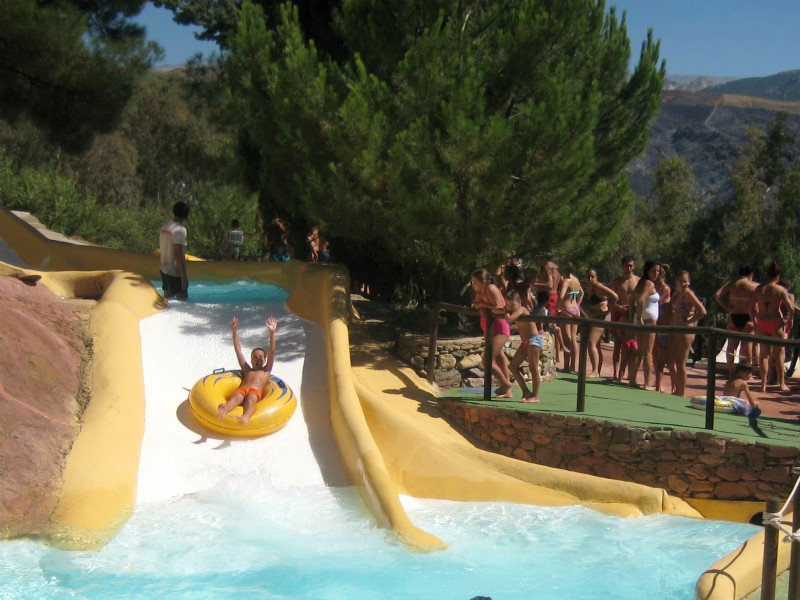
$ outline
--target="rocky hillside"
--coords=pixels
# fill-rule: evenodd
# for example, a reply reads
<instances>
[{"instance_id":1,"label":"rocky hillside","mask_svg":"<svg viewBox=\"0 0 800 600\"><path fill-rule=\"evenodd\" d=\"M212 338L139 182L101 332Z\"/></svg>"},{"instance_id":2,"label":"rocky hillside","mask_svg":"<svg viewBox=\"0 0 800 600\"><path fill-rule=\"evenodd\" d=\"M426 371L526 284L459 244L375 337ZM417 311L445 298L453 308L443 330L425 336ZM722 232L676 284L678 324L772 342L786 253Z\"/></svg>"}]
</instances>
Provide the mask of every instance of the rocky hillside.
<instances>
[{"instance_id":1,"label":"rocky hillside","mask_svg":"<svg viewBox=\"0 0 800 600\"><path fill-rule=\"evenodd\" d=\"M651 126L646 153L629 165L629 175L633 189L639 195L648 196L653 173L662 159L674 156L682 157L693 167L699 191L704 198L711 198L714 194L728 194L728 175L742 149L747 143L747 129L752 126L764 129L776 112L781 111L788 113L788 128L797 138L796 152L800 157L800 101L784 101L767 99L753 94L766 95L776 84L774 77L759 79L761 86L756 85L753 80L739 80L709 87L702 86L713 81L697 78L681 83L671 80L663 92L660 112ZM736 81L746 81L751 95L720 93L720 89L735 89Z\"/></svg>"}]
</instances>

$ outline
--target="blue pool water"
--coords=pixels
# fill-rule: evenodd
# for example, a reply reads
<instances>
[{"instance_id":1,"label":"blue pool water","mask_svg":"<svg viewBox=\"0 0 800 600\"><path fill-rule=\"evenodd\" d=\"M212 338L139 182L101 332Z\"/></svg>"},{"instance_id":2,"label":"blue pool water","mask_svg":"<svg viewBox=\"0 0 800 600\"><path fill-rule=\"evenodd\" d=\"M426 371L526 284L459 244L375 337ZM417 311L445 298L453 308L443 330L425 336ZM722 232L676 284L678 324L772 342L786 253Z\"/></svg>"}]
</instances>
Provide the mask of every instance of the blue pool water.
<instances>
[{"instance_id":1,"label":"blue pool water","mask_svg":"<svg viewBox=\"0 0 800 600\"><path fill-rule=\"evenodd\" d=\"M27 540L0 543L0 598L148 598L221 599L231 597L277 599L295 598L328 600L374 598L467 600L481 594L497 600L535 599L693 599L694 582L713 557L721 557L756 532L753 526L657 515L628 520L603 515L582 507L547 508L501 503L464 503L425 500L409 514L416 524L444 539L450 545L446 551L420 555L406 551L385 531L374 526L351 488L314 488L272 489L268 482L230 480L206 492L161 505L140 506L118 537L100 552L61 552Z\"/></svg>"},{"instance_id":2,"label":"blue pool water","mask_svg":"<svg viewBox=\"0 0 800 600\"><path fill-rule=\"evenodd\" d=\"M198 280L191 280L189 290L189 298L191 302L207 304L245 304L262 303L266 304L275 303L281 304L287 300L289 295L287 291L279 287L265 284L250 280L242 280L234 282L213 282ZM152 281L153 286L161 292L161 281Z\"/></svg>"},{"instance_id":3,"label":"blue pool water","mask_svg":"<svg viewBox=\"0 0 800 600\"><path fill-rule=\"evenodd\" d=\"M209 489L167 501L140 504L117 537L99 552L63 552L34 541L19 540L0 542L0 599L122 598L219 599L225 598L350 600L355 599L440 599L467 600L482 595L497 600L538 599L694 599L694 582L704 569L758 531L755 526L657 515L635 519L613 518L579 506L555 508L497 503L468 503L409 499L409 516L416 525L446 541L448 550L426 554L410 553L374 523L352 488L274 486L267 475L245 477L226 474ZM192 301L213 304L285 302L285 291L247 281L240 284L191 284Z\"/></svg>"}]
</instances>

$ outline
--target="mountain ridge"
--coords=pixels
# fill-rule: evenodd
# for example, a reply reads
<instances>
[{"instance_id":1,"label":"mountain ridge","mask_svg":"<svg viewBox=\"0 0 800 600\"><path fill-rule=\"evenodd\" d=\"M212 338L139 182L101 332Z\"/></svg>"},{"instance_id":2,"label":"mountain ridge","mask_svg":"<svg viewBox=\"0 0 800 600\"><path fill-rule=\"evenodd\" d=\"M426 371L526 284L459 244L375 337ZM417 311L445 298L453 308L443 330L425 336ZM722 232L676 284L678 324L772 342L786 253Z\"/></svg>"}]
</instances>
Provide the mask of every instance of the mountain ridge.
<instances>
[{"instance_id":1,"label":"mountain ridge","mask_svg":"<svg viewBox=\"0 0 800 600\"><path fill-rule=\"evenodd\" d=\"M659 112L651 124L646 151L628 165L628 173L632 188L636 194L646 197L650 195L652 177L662 159L678 156L692 166L699 196L709 202L715 195L730 195L730 174L743 150L748 144L748 131L752 126L764 131L772 118L779 112L787 113L786 130L796 138L794 153L800 157L800 83L796 97L783 93L776 98L775 89L789 90L795 80L800 81L800 70L781 73L766 77L740 80L725 78L676 76L668 78L664 85ZM720 84L719 79L730 79ZM734 85L743 80L745 85ZM701 86L711 81L714 85Z\"/></svg>"}]
</instances>

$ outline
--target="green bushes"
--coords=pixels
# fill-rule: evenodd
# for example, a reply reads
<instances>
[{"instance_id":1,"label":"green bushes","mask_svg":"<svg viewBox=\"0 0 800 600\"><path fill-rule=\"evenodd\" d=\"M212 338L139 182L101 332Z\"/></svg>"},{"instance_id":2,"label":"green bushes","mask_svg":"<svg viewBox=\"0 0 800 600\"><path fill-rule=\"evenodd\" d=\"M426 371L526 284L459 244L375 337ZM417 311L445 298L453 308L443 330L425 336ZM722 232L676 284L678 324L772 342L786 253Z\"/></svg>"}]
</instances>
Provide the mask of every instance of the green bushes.
<instances>
[{"instance_id":1,"label":"green bushes","mask_svg":"<svg viewBox=\"0 0 800 600\"><path fill-rule=\"evenodd\" d=\"M70 237L78 237L93 243L113 248L129 250L136 252L150 252L156 246L158 224L164 217L152 209L132 209L111 205L100 205L93 197L80 194L75 179L54 170L46 170L27 167L15 171L7 155L0 149L0 201L9 209L27 211L37 217L46 227Z\"/></svg>"}]
</instances>

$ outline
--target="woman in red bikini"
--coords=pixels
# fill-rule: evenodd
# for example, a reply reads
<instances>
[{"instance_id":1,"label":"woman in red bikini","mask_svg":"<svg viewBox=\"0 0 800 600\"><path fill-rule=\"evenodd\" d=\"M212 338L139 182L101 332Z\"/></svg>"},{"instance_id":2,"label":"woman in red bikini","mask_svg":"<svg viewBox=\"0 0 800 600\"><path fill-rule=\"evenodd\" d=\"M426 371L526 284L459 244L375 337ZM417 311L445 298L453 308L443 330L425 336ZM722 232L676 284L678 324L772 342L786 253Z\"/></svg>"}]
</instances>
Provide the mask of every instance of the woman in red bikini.
<instances>
[{"instance_id":1,"label":"woman in red bikini","mask_svg":"<svg viewBox=\"0 0 800 600\"><path fill-rule=\"evenodd\" d=\"M754 292L750 307L750 314L754 322L756 335L780 338L786 338L786 331L791 331L795 308L786 288L778 284L781 274L779 263L773 260L767 272L768 282L758 286ZM759 361L762 393L766 391L770 359L773 364L777 373L778 384L781 391L788 391L785 381L785 376L783 364L778 364L780 355L780 348L770 346L766 344L760 344Z\"/></svg>"},{"instance_id":2,"label":"woman in red bikini","mask_svg":"<svg viewBox=\"0 0 800 600\"><path fill-rule=\"evenodd\" d=\"M275 353L275 335L278 321L273 317L269 317L265 323L270 333L269 351L267 355L262 348L255 348L251 353L252 366L247 363L242 351L238 335L238 318L234 316L231 321L231 328L235 352L242 371L242 381L240 387L231 394L225 403L218 405L218 417L222 419L237 406L243 405L243 414L235 418L246 426L255 411L256 403L261 400L264 388L269 381Z\"/></svg>"},{"instance_id":3,"label":"woman in red bikini","mask_svg":"<svg viewBox=\"0 0 800 600\"><path fill-rule=\"evenodd\" d=\"M500 384L496 391L496 396L500 398L513 398L508 361L504 351L504 347L510 336L510 327L506 317L506 303L498 287L492 282L490 273L485 269L477 269L472 273L470 282L475 293L474 306L483 311L491 312L494 319L492 324L491 339L492 372ZM480 321L481 329L485 333L488 320L486 314L482 314ZM486 355L484 354L483 364L485 365Z\"/></svg>"}]
</instances>

